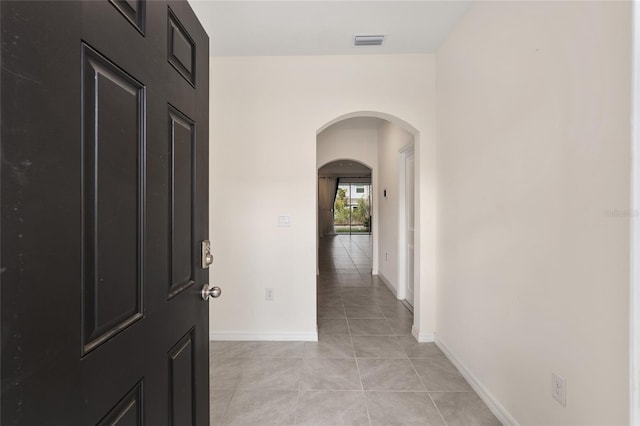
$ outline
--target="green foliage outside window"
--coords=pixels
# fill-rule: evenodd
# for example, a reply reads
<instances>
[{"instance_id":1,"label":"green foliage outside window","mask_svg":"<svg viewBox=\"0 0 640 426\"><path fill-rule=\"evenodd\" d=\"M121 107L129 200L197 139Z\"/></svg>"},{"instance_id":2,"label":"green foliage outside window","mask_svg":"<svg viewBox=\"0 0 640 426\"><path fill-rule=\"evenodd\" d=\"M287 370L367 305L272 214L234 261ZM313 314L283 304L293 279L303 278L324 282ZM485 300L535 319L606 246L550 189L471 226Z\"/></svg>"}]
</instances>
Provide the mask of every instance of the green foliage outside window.
<instances>
[{"instance_id":1,"label":"green foliage outside window","mask_svg":"<svg viewBox=\"0 0 640 426\"><path fill-rule=\"evenodd\" d=\"M337 194L334 206L334 223L337 225L343 225L349 223L349 213L348 200L345 189L339 187Z\"/></svg>"},{"instance_id":2,"label":"green foliage outside window","mask_svg":"<svg viewBox=\"0 0 640 426\"><path fill-rule=\"evenodd\" d=\"M346 190L343 188L339 188L336 197L334 208L334 221L335 225L348 225L350 218L352 225L363 225L368 228L371 212L368 198L358 198L356 206L349 206L349 201ZM351 218L350 215L350 207L351 209Z\"/></svg>"},{"instance_id":3,"label":"green foliage outside window","mask_svg":"<svg viewBox=\"0 0 640 426\"><path fill-rule=\"evenodd\" d=\"M356 224L367 224L370 216L370 208L369 204L368 199L364 198L360 198L358 201L358 207L353 209L352 223Z\"/></svg>"}]
</instances>

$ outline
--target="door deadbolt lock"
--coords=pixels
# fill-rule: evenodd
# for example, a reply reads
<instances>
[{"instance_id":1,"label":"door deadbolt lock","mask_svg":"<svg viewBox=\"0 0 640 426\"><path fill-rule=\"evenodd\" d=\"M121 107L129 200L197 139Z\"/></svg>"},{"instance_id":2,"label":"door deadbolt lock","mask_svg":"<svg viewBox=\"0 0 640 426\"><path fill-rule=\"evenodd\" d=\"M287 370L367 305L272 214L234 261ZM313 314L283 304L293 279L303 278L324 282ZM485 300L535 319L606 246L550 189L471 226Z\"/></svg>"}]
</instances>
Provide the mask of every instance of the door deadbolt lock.
<instances>
[{"instance_id":1,"label":"door deadbolt lock","mask_svg":"<svg viewBox=\"0 0 640 426\"><path fill-rule=\"evenodd\" d=\"M201 244L201 266L203 269L207 269L213 262L213 256L211 253L211 244L209 240L203 240Z\"/></svg>"}]
</instances>

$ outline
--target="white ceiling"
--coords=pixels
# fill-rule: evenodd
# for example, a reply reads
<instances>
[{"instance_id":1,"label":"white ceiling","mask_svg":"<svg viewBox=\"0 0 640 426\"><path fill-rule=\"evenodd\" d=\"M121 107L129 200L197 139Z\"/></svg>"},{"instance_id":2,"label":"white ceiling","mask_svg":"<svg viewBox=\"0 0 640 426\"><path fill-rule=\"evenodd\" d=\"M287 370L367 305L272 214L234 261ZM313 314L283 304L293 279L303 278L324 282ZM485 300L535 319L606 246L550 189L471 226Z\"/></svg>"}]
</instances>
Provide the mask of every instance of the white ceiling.
<instances>
[{"instance_id":1,"label":"white ceiling","mask_svg":"<svg viewBox=\"0 0 640 426\"><path fill-rule=\"evenodd\" d=\"M210 37L210 53L214 56L266 56L289 55L362 54L431 53L436 50L449 32L470 6L471 1L314 1L300 0L278 1L218 1L190 0L191 5ZM387 34L383 46L353 46L353 35L358 34L381 34Z\"/></svg>"}]
</instances>

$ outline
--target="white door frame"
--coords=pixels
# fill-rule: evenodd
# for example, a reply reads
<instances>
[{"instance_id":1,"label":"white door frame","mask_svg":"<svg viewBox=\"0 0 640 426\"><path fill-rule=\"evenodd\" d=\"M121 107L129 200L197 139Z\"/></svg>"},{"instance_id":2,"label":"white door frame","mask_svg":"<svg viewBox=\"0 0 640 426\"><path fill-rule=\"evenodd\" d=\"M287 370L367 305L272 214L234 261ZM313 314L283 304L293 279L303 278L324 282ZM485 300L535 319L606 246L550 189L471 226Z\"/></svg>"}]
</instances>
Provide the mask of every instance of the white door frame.
<instances>
[{"instance_id":1,"label":"white door frame","mask_svg":"<svg viewBox=\"0 0 640 426\"><path fill-rule=\"evenodd\" d=\"M398 227L398 259L397 263L398 271L398 282L397 297L400 301L406 299L407 293L407 244L406 231L407 223L406 219L407 215L406 208L406 160L408 156L415 155L415 151L414 142L400 149L398 159ZM415 181L414 183L414 201L415 199ZM415 268L415 258L414 260L414 270ZM416 303L414 299L414 307Z\"/></svg>"},{"instance_id":2,"label":"white door frame","mask_svg":"<svg viewBox=\"0 0 640 426\"><path fill-rule=\"evenodd\" d=\"M630 218L631 226L630 305L630 332L629 336L630 348L629 382L630 390L630 425L640 425L640 226L638 214L640 210L640 74L640 2L636 0L633 3L633 45L632 59L633 63L632 70L632 106L631 111L632 133L631 150L632 154L631 187L631 213Z\"/></svg>"}]
</instances>

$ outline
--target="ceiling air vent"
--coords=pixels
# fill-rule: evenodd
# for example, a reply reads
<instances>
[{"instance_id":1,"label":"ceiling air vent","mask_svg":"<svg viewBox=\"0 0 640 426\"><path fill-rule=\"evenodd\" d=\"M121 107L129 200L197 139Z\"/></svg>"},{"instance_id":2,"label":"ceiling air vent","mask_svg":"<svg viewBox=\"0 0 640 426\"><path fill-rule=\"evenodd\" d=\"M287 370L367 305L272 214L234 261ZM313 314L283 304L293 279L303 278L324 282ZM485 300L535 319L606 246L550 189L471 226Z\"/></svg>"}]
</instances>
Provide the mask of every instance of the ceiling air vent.
<instances>
[{"instance_id":1,"label":"ceiling air vent","mask_svg":"<svg viewBox=\"0 0 640 426\"><path fill-rule=\"evenodd\" d=\"M354 46L379 46L383 43L385 35L354 35Z\"/></svg>"}]
</instances>

